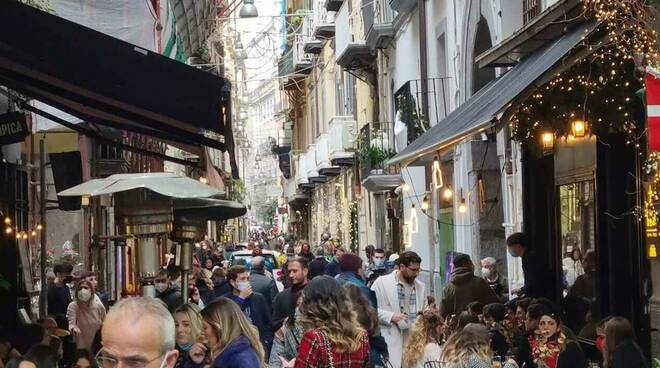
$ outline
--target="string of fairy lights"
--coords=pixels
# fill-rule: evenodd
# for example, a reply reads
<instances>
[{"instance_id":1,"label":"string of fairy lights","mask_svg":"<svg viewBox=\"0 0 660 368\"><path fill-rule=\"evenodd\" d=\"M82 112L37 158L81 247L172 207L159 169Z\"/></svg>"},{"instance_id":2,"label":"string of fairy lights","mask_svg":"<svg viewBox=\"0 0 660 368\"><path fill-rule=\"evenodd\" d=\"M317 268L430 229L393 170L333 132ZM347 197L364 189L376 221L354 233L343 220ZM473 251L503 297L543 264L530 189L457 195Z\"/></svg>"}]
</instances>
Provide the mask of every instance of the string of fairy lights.
<instances>
[{"instance_id":1,"label":"string of fairy lights","mask_svg":"<svg viewBox=\"0 0 660 368\"><path fill-rule=\"evenodd\" d=\"M7 236L14 234L17 240L27 240L31 237L36 237L43 229L43 225L37 223L34 228L27 230L21 230L19 226L14 226L14 222L9 216L5 216L3 221L5 226L5 230L4 231Z\"/></svg>"}]
</instances>

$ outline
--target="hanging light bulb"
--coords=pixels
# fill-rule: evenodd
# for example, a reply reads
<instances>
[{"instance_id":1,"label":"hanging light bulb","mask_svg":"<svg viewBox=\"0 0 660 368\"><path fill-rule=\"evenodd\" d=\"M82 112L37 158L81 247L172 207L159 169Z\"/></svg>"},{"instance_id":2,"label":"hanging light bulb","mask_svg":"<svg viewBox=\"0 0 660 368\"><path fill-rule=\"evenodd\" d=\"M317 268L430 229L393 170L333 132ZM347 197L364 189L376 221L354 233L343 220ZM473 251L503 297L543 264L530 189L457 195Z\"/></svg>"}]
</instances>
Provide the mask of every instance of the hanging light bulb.
<instances>
[{"instance_id":1,"label":"hanging light bulb","mask_svg":"<svg viewBox=\"0 0 660 368\"><path fill-rule=\"evenodd\" d=\"M22 235L22 239L24 239L24 240L28 239L28 234L27 232L23 232Z\"/></svg>"},{"instance_id":2,"label":"hanging light bulb","mask_svg":"<svg viewBox=\"0 0 660 368\"><path fill-rule=\"evenodd\" d=\"M411 233L416 233L419 231L419 227L417 214L415 204L412 204L411 211L410 223L411 229Z\"/></svg>"},{"instance_id":3,"label":"hanging light bulb","mask_svg":"<svg viewBox=\"0 0 660 368\"><path fill-rule=\"evenodd\" d=\"M16 238L17 240L21 239L21 233L17 231L16 234Z\"/></svg>"},{"instance_id":4,"label":"hanging light bulb","mask_svg":"<svg viewBox=\"0 0 660 368\"><path fill-rule=\"evenodd\" d=\"M43 226L40 224L37 224L36 228L39 232L40 231L43 229Z\"/></svg>"},{"instance_id":5,"label":"hanging light bulb","mask_svg":"<svg viewBox=\"0 0 660 368\"><path fill-rule=\"evenodd\" d=\"M453 196L453 192L450 186L449 185L445 187L442 194L444 199L447 200L451 200Z\"/></svg>"},{"instance_id":6,"label":"hanging light bulb","mask_svg":"<svg viewBox=\"0 0 660 368\"><path fill-rule=\"evenodd\" d=\"M4 222L6 225L10 225L11 223L12 222L10 217L6 217L4 218Z\"/></svg>"},{"instance_id":7,"label":"hanging light bulb","mask_svg":"<svg viewBox=\"0 0 660 368\"><path fill-rule=\"evenodd\" d=\"M11 234L13 231L14 230L10 227L6 227L5 232L7 234Z\"/></svg>"},{"instance_id":8,"label":"hanging light bulb","mask_svg":"<svg viewBox=\"0 0 660 368\"><path fill-rule=\"evenodd\" d=\"M439 158L436 156L433 163L433 181L436 189L443 187L443 185L442 172Z\"/></svg>"},{"instance_id":9,"label":"hanging light bulb","mask_svg":"<svg viewBox=\"0 0 660 368\"><path fill-rule=\"evenodd\" d=\"M33 237L37 235L37 234L36 230L32 230L31 232L31 236L33 236Z\"/></svg>"},{"instance_id":10,"label":"hanging light bulb","mask_svg":"<svg viewBox=\"0 0 660 368\"><path fill-rule=\"evenodd\" d=\"M461 213L465 213L467 212L467 208L465 198L463 197L461 197L461 201L460 204L458 208L458 212Z\"/></svg>"}]
</instances>

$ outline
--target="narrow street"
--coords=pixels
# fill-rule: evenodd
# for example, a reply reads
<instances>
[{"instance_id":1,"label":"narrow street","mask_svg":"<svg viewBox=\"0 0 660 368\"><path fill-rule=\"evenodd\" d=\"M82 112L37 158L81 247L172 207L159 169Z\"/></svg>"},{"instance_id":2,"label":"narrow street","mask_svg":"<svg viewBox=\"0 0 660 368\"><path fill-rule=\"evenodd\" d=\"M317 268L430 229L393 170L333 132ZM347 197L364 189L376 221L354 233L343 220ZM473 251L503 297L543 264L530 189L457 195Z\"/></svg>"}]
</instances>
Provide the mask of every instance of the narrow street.
<instances>
[{"instance_id":1,"label":"narrow street","mask_svg":"<svg viewBox=\"0 0 660 368\"><path fill-rule=\"evenodd\" d=\"M660 0L0 0L0 343L0 368L468 368L660 368Z\"/></svg>"}]
</instances>

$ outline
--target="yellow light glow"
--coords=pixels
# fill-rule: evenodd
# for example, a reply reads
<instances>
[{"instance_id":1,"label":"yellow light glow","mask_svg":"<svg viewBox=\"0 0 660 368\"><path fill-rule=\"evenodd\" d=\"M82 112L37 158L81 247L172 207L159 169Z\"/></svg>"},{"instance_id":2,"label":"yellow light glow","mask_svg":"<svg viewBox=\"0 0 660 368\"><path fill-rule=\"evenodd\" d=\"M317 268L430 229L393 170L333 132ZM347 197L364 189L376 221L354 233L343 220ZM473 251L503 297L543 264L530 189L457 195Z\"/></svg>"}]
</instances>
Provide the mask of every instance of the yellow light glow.
<instances>
[{"instance_id":1,"label":"yellow light glow","mask_svg":"<svg viewBox=\"0 0 660 368\"><path fill-rule=\"evenodd\" d=\"M43 228L44 227L40 224L39 223L36 227L37 230L41 231Z\"/></svg>"},{"instance_id":2,"label":"yellow light glow","mask_svg":"<svg viewBox=\"0 0 660 368\"><path fill-rule=\"evenodd\" d=\"M16 232L16 239L21 239L21 233L20 232Z\"/></svg>"},{"instance_id":3,"label":"yellow light glow","mask_svg":"<svg viewBox=\"0 0 660 368\"><path fill-rule=\"evenodd\" d=\"M4 222L6 225L10 225L11 223L12 222L10 217L5 217Z\"/></svg>"},{"instance_id":4,"label":"yellow light glow","mask_svg":"<svg viewBox=\"0 0 660 368\"><path fill-rule=\"evenodd\" d=\"M433 181L436 189L443 187L443 184L442 171L439 159L438 160L437 156L433 163Z\"/></svg>"},{"instance_id":5,"label":"yellow light glow","mask_svg":"<svg viewBox=\"0 0 660 368\"><path fill-rule=\"evenodd\" d=\"M554 147L554 134L550 132L543 132L541 135L541 140L544 151L549 151L553 149Z\"/></svg>"},{"instance_id":6,"label":"yellow light glow","mask_svg":"<svg viewBox=\"0 0 660 368\"><path fill-rule=\"evenodd\" d=\"M572 135L577 138L582 138L585 136L587 127L587 123L585 121L579 120L575 120L571 123L571 127Z\"/></svg>"},{"instance_id":7,"label":"yellow light glow","mask_svg":"<svg viewBox=\"0 0 660 368\"><path fill-rule=\"evenodd\" d=\"M206 184L208 183L208 180L204 177L200 177L199 180L201 183Z\"/></svg>"},{"instance_id":8,"label":"yellow light glow","mask_svg":"<svg viewBox=\"0 0 660 368\"><path fill-rule=\"evenodd\" d=\"M7 234L11 234L13 231L14 230L10 227L6 227L5 232Z\"/></svg>"},{"instance_id":9,"label":"yellow light glow","mask_svg":"<svg viewBox=\"0 0 660 368\"><path fill-rule=\"evenodd\" d=\"M458 208L458 212L461 213L465 213L467 212L467 208L465 198L461 198L461 202Z\"/></svg>"},{"instance_id":10,"label":"yellow light glow","mask_svg":"<svg viewBox=\"0 0 660 368\"><path fill-rule=\"evenodd\" d=\"M81 205L84 206L89 206L90 202L90 197L88 196L82 196L81 199Z\"/></svg>"},{"instance_id":11,"label":"yellow light glow","mask_svg":"<svg viewBox=\"0 0 660 368\"><path fill-rule=\"evenodd\" d=\"M418 218L416 208L414 204L413 204L411 208L410 225L411 229L411 233L417 233L419 230Z\"/></svg>"},{"instance_id":12,"label":"yellow light glow","mask_svg":"<svg viewBox=\"0 0 660 368\"><path fill-rule=\"evenodd\" d=\"M649 245L648 256L650 258L657 258L657 249L655 244L651 244Z\"/></svg>"},{"instance_id":13,"label":"yellow light glow","mask_svg":"<svg viewBox=\"0 0 660 368\"><path fill-rule=\"evenodd\" d=\"M405 192L409 191L410 190L410 186L406 183L405 183L401 185L401 189Z\"/></svg>"},{"instance_id":14,"label":"yellow light glow","mask_svg":"<svg viewBox=\"0 0 660 368\"><path fill-rule=\"evenodd\" d=\"M28 239L28 234L27 232L23 232L22 235L22 239L24 239L24 240Z\"/></svg>"},{"instance_id":15,"label":"yellow light glow","mask_svg":"<svg viewBox=\"0 0 660 368\"><path fill-rule=\"evenodd\" d=\"M36 236L37 233L34 229L33 231L32 229L31 234L33 237Z\"/></svg>"},{"instance_id":16,"label":"yellow light glow","mask_svg":"<svg viewBox=\"0 0 660 368\"><path fill-rule=\"evenodd\" d=\"M446 200L451 200L451 199L453 196L453 192L450 186L447 186L443 191L443 198Z\"/></svg>"}]
</instances>

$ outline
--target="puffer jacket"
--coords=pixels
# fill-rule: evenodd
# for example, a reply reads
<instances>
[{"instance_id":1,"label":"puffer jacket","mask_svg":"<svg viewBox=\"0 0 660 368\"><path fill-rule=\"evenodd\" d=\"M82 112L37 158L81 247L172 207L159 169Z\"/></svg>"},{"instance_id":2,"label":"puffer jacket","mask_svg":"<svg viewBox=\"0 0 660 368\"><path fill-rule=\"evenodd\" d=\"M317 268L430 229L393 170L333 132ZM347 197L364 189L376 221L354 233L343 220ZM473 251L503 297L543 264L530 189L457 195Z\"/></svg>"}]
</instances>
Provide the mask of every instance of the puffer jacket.
<instances>
[{"instance_id":1,"label":"puffer jacket","mask_svg":"<svg viewBox=\"0 0 660 368\"><path fill-rule=\"evenodd\" d=\"M474 275L472 268L462 267L458 267L451 273L450 281L444 289L441 306L441 313L443 317L457 315L466 310L469 303L474 302L481 302L483 305L500 302L498 298L485 280Z\"/></svg>"}]
</instances>

